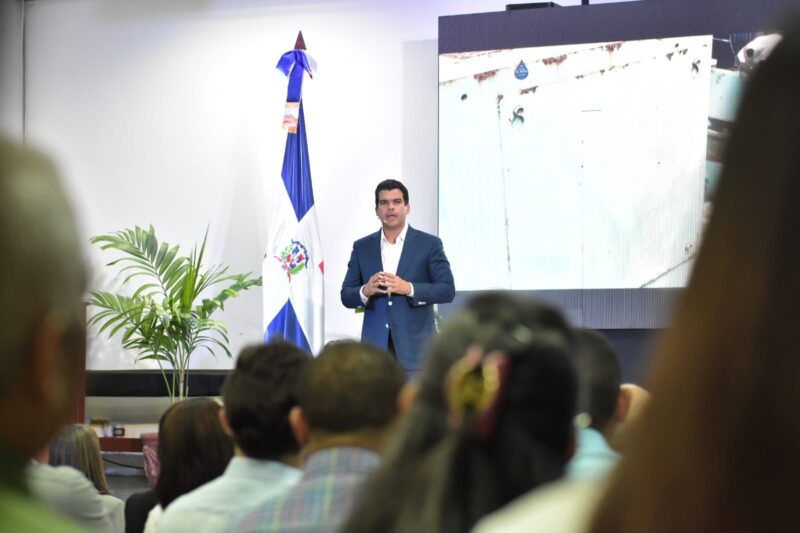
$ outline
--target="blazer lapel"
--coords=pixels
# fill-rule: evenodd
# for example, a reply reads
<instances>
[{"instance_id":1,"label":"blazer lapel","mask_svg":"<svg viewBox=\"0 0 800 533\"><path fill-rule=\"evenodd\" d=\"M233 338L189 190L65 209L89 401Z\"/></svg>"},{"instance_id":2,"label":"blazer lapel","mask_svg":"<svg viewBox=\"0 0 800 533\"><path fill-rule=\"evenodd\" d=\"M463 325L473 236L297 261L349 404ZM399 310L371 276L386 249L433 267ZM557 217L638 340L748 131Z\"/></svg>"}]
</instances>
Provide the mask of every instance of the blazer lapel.
<instances>
[{"instance_id":1,"label":"blazer lapel","mask_svg":"<svg viewBox=\"0 0 800 533\"><path fill-rule=\"evenodd\" d=\"M370 243L367 249L367 254L368 266L367 271L369 272L376 273L383 270L381 251L380 245L381 239L381 230L371 236Z\"/></svg>"},{"instance_id":2,"label":"blazer lapel","mask_svg":"<svg viewBox=\"0 0 800 533\"><path fill-rule=\"evenodd\" d=\"M396 275L406 280L406 271L413 257L417 250L416 241L418 232L409 225L398 266Z\"/></svg>"}]
</instances>

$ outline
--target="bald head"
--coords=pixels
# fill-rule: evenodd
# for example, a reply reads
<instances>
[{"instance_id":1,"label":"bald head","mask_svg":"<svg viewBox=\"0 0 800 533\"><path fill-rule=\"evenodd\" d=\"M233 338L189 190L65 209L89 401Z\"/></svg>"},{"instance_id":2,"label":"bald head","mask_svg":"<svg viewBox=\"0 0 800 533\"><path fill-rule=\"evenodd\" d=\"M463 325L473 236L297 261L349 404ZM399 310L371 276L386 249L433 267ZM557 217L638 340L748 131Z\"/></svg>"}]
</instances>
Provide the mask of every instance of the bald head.
<instances>
[{"instance_id":1,"label":"bald head","mask_svg":"<svg viewBox=\"0 0 800 533\"><path fill-rule=\"evenodd\" d=\"M51 394L46 391L35 390L40 383L65 395L72 386L54 373L60 369L69 376L83 344L84 331L81 304L86 278L75 220L53 166L41 153L0 138L0 404L15 400L27 400L34 405L41 400L49 405L39 404L39 408L55 410L42 413L39 426L57 414L56 398L19 398L20 394ZM12 421L14 414L2 411L4 421Z\"/></svg>"},{"instance_id":2,"label":"bald head","mask_svg":"<svg viewBox=\"0 0 800 533\"><path fill-rule=\"evenodd\" d=\"M0 258L0 377L0 393L4 390L8 381L24 359L25 353L37 324L49 313L61 314L67 319L75 312L84 291L85 276L74 219L52 164L41 154L7 141L0 140Z\"/></svg>"}]
</instances>

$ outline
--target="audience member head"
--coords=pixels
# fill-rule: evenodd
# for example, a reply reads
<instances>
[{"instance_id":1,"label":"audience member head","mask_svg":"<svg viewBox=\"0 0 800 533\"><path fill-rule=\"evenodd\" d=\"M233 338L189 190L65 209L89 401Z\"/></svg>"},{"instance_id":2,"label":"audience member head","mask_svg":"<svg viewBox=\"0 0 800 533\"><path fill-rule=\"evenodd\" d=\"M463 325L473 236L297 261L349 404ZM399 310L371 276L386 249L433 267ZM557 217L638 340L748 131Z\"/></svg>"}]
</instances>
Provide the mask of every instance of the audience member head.
<instances>
[{"instance_id":1,"label":"audience member head","mask_svg":"<svg viewBox=\"0 0 800 533\"><path fill-rule=\"evenodd\" d=\"M172 405L162 416L159 426L158 454L160 465L160 473L155 489L159 503L165 508L175 499L222 474L233 454L233 443L222 427L220 419L221 404L211 398L192 398Z\"/></svg>"},{"instance_id":2,"label":"audience member head","mask_svg":"<svg viewBox=\"0 0 800 533\"><path fill-rule=\"evenodd\" d=\"M289 424L289 412L297 403L298 380L302 371L311 360L311 356L291 343L280 341L246 347L238 357L235 368L227 378L222 390L226 421L232 432L235 443L246 456L266 460L285 460L298 453L299 447Z\"/></svg>"},{"instance_id":3,"label":"audience member head","mask_svg":"<svg viewBox=\"0 0 800 533\"><path fill-rule=\"evenodd\" d=\"M608 438L613 432L615 425L624 419L627 411L629 396L621 392L621 370L615 351L607 340L598 332L589 329L577 328L575 332L577 351L577 364L584 393L583 404L580 408L591 418L588 427L596 430Z\"/></svg>"},{"instance_id":4,"label":"audience member head","mask_svg":"<svg viewBox=\"0 0 800 533\"><path fill-rule=\"evenodd\" d=\"M546 305L523 301L503 293L489 293L472 299L461 314L444 326L429 350L420 379L418 395L388 451L386 461L371 478L345 530L349 532L368 531L468 531L479 518L540 484L560 477L574 449L573 418L575 414L577 384L572 362L573 348L572 333L560 313Z\"/></svg>"},{"instance_id":5,"label":"audience member head","mask_svg":"<svg viewBox=\"0 0 800 533\"><path fill-rule=\"evenodd\" d=\"M338 445L360 445L379 450L388 431L398 416L398 398L406 380L405 373L395 359L384 351L372 345L354 341L343 341L328 344L305 370L300 380L299 395L299 406L293 409L291 415L292 425L299 442L313 449Z\"/></svg>"},{"instance_id":6,"label":"audience member head","mask_svg":"<svg viewBox=\"0 0 800 533\"><path fill-rule=\"evenodd\" d=\"M50 444L49 464L53 466L67 465L81 471L94 485L100 494L110 494L111 492L106 479L100 447L99 440L93 428L83 424L74 424L63 427Z\"/></svg>"},{"instance_id":7,"label":"audience member head","mask_svg":"<svg viewBox=\"0 0 800 533\"><path fill-rule=\"evenodd\" d=\"M409 192L405 185L400 181L392 179L387 179L378 184L375 190L375 207L378 208L380 190L381 191L401 190L404 202L407 206L409 202Z\"/></svg>"},{"instance_id":8,"label":"audience member head","mask_svg":"<svg viewBox=\"0 0 800 533\"><path fill-rule=\"evenodd\" d=\"M800 442L800 387L796 384L800 369L795 330L800 322L800 247L796 246L800 217L800 77L800 21L794 20L791 29L749 80L727 148L713 211L688 285L679 301L671 328L665 334L659 346L650 383L653 396L631 438L624 457L595 519L594 532L725 531L800 531L800 517L795 511Z\"/></svg>"},{"instance_id":9,"label":"audience member head","mask_svg":"<svg viewBox=\"0 0 800 533\"><path fill-rule=\"evenodd\" d=\"M85 322L81 303L86 277L75 219L53 166L41 153L0 138L0 446L22 457L30 457L43 447L63 423L73 401L78 361L85 356Z\"/></svg>"}]
</instances>

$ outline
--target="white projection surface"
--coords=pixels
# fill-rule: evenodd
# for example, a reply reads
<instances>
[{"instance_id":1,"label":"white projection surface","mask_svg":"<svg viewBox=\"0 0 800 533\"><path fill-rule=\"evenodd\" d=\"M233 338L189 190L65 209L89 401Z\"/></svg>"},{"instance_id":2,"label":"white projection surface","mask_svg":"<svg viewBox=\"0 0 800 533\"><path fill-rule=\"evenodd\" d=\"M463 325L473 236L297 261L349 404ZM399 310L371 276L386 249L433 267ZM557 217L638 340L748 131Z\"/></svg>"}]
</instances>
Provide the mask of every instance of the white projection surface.
<instances>
[{"instance_id":1,"label":"white projection surface","mask_svg":"<svg viewBox=\"0 0 800 533\"><path fill-rule=\"evenodd\" d=\"M440 55L439 64L439 233L446 245L459 290L506 289L524 290L601 289L684 286L702 231L712 49L712 36L703 36L558 46Z\"/></svg>"}]
</instances>

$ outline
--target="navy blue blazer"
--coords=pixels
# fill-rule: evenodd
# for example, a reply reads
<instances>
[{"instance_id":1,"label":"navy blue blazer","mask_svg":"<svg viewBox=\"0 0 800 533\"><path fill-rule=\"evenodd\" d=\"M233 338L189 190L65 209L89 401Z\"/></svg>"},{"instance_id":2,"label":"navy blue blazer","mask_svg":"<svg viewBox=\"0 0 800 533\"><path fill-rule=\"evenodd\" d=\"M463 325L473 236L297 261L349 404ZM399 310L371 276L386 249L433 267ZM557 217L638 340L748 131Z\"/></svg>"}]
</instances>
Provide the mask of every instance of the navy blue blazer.
<instances>
[{"instance_id":1,"label":"navy blue blazer","mask_svg":"<svg viewBox=\"0 0 800 533\"><path fill-rule=\"evenodd\" d=\"M433 304L451 302L455 294L454 279L440 239L435 236L409 227L406 236L396 275L413 284L414 298L397 295L373 295L364 306L360 296L360 289L375 273L383 270L380 246L381 231L369 235L355 242L340 293L343 305L349 308L365 307L361 339L386 350L390 331L398 360L407 371L415 371L421 369L423 348L428 339L435 331Z\"/></svg>"}]
</instances>

